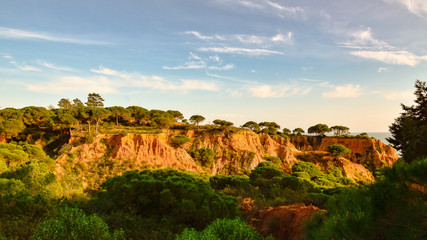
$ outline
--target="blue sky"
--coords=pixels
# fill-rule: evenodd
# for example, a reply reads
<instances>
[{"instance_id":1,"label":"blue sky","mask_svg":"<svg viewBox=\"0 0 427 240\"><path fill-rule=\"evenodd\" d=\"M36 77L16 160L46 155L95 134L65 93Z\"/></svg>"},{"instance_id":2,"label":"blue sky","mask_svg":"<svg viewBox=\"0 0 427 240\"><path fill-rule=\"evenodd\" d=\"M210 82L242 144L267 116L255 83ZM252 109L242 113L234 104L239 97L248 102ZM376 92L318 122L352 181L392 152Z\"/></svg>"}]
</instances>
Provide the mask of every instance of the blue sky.
<instances>
[{"instance_id":1,"label":"blue sky","mask_svg":"<svg viewBox=\"0 0 427 240\"><path fill-rule=\"evenodd\" d=\"M61 1L47 0L3 0L0 9L0 108L56 105L61 98L86 100L88 93L97 92L104 97L106 106L125 106L138 105L148 109L179 110L188 118L194 114L202 114L209 121L219 118L234 122L238 126L248 121L274 121L291 130L298 127L307 128L318 123L348 126L352 132L386 131L401 111L400 103L412 104L415 79L427 81L427 0L326 0L322 1L236 0L159 0L153 1L122 0Z\"/></svg>"}]
</instances>

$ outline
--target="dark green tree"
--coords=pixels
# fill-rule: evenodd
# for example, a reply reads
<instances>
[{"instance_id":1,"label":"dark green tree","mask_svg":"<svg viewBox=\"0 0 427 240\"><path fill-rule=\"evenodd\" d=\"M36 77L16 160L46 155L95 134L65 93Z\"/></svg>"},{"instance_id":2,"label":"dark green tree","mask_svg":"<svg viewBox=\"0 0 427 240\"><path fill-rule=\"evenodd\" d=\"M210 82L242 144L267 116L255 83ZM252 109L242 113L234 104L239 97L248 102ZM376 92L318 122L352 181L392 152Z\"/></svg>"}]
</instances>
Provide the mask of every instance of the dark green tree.
<instances>
[{"instance_id":1,"label":"dark green tree","mask_svg":"<svg viewBox=\"0 0 427 240\"><path fill-rule=\"evenodd\" d=\"M335 136L340 136L344 135L349 134L349 128L345 126L336 125L338 126L333 126L329 129L334 133Z\"/></svg>"},{"instance_id":2,"label":"dark green tree","mask_svg":"<svg viewBox=\"0 0 427 240\"><path fill-rule=\"evenodd\" d=\"M150 115L148 110L142 107L136 106L130 106L126 108L130 113L133 120L134 121L139 124L141 124L149 119Z\"/></svg>"},{"instance_id":3,"label":"dark green tree","mask_svg":"<svg viewBox=\"0 0 427 240\"><path fill-rule=\"evenodd\" d=\"M415 81L415 90L414 94L416 98L415 105L410 106L402 105L403 111L398 118L396 118L394 123L389 127L392 137L387 139L393 147L401 152L403 158L406 162L410 162L419 158L427 157L427 87L426 83L419 80Z\"/></svg>"},{"instance_id":4,"label":"dark green tree","mask_svg":"<svg viewBox=\"0 0 427 240\"><path fill-rule=\"evenodd\" d=\"M74 116L74 111L71 109L56 109L58 110L54 110L55 115L54 120L54 122L58 124L62 129L64 128L68 129L70 137L72 134L72 128L77 127L79 123L79 122Z\"/></svg>"},{"instance_id":5,"label":"dark green tree","mask_svg":"<svg viewBox=\"0 0 427 240\"><path fill-rule=\"evenodd\" d=\"M43 107L38 107L30 106L28 107L22 108L21 110L23 113L23 121L25 125L33 127L45 127L50 125L52 120L51 118L52 116L51 112L47 110L47 109Z\"/></svg>"},{"instance_id":6,"label":"dark green tree","mask_svg":"<svg viewBox=\"0 0 427 240\"><path fill-rule=\"evenodd\" d=\"M59 108L64 109L70 109L74 107L70 100L68 99L62 98L58 103Z\"/></svg>"},{"instance_id":7,"label":"dark green tree","mask_svg":"<svg viewBox=\"0 0 427 240\"><path fill-rule=\"evenodd\" d=\"M180 121L184 119L184 115L180 112L176 110L168 110L167 113L168 113L173 116L173 117L175 120L176 121Z\"/></svg>"},{"instance_id":8,"label":"dark green tree","mask_svg":"<svg viewBox=\"0 0 427 240\"><path fill-rule=\"evenodd\" d=\"M126 109L120 106L115 106L111 107L107 107L106 109L110 111L110 118L113 118L116 125L117 127L119 124L119 120L125 121L130 119L131 115L131 113Z\"/></svg>"},{"instance_id":9,"label":"dark green tree","mask_svg":"<svg viewBox=\"0 0 427 240\"><path fill-rule=\"evenodd\" d=\"M82 101L80 99L76 98L73 100L73 107L84 107L84 105Z\"/></svg>"},{"instance_id":10,"label":"dark green tree","mask_svg":"<svg viewBox=\"0 0 427 240\"><path fill-rule=\"evenodd\" d=\"M200 115L192 115L189 120L192 123L197 125L198 128L199 124L199 123L204 121L205 119L206 118Z\"/></svg>"},{"instance_id":11,"label":"dark green tree","mask_svg":"<svg viewBox=\"0 0 427 240\"><path fill-rule=\"evenodd\" d=\"M97 93L89 93L88 95L88 99L86 103L87 106L90 107L104 107L104 99Z\"/></svg>"},{"instance_id":12,"label":"dark green tree","mask_svg":"<svg viewBox=\"0 0 427 240\"><path fill-rule=\"evenodd\" d=\"M7 109L0 110L0 135L2 135L7 138L14 137L15 137L25 129L25 126L23 122L23 114L20 110L12 108L5 108Z\"/></svg>"},{"instance_id":13,"label":"dark green tree","mask_svg":"<svg viewBox=\"0 0 427 240\"><path fill-rule=\"evenodd\" d=\"M302 128L296 128L293 130L293 134L300 135L305 132Z\"/></svg>"},{"instance_id":14,"label":"dark green tree","mask_svg":"<svg viewBox=\"0 0 427 240\"><path fill-rule=\"evenodd\" d=\"M342 145L338 144L334 144L329 146L328 145L327 151L333 155L334 156L340 156L342 155L351 153L351 150Z\"/></svg>"},{"instance_id":15,"label":"dark green tree","mask_svg":"<svg viewBox=\"0 0 427 240\"><path fill-rule=\"evenodd\" d=\"M65 208L60 208L56 217L52 219L49 219L41 223L35 228L34 233L30 239L33 240L49 240L53 239L74 240L83 240L81 239L90 240L125 240L125 235L123 230L117 230L111 233L108 226L101 218L94 214L94 215L87 216L81 209L65 207Z\"/></svg>"},{"instance_id":16,"label":"dark green tree","mask_svg":"<svg viewBox=\"0 0 427 240\"><path fill-rule=\"evenodd\" d=\"M320 136L324 136L326 132L327 133L331 131L329 127L325 124L319 124L312 126L308 129L308 133L314 133Z\"/></svg>"},{"instance_id":17,"label":"dark green tree","mask_svg":"<svg viewBox=\"0 0 427 240\"><path fill-rule=\"evenodd\" d=\"M253 121L249 121L247 122L241 127L249 129L253 131L258 132L260 131L260 127L259 124Z\"/></svg>"},{"instance_id":18,"label":"dark green tree","mask_svg":"<svg viewBox=\"0 0 427 240\"><path fill-rule=\"evenodd\" d=\"M287 135L291 134L291 130L287 128L284 128L283 131L283 133Z\"/></svg>"},{"instance_id":19,"label":"dark green tree","mask_svg":"<svg viewBox=\"0 0 427 240\"><path fill-rule=\"evenodd\" d=\"M213 121L214 124L219 126L224 127L232 126L233 124L234 123L224 120L217 119Z\"/></svg>"}]
</instances>

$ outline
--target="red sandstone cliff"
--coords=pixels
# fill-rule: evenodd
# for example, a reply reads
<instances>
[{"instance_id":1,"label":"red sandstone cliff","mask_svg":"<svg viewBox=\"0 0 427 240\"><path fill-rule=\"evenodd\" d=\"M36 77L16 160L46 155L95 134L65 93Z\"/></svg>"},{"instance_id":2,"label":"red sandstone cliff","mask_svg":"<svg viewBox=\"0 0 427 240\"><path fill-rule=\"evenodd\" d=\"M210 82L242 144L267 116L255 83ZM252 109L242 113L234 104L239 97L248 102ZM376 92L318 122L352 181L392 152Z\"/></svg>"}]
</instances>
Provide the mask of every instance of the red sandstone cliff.
<instances>
[{"instance_id":1,"label":"red sandstone cliff","mask_svg":"<svg viewBox=\"0 0 427 240\"><path fill-rule=\"evenodd\" d=\"M278 136L272 137L266 134L257 134L251 131L243 130L233 133L221 131L213 132L177 131L169 130L160 134L101 135L96 136L92 143L78 144L79 139L71 139L70 144L74 146L66 153L57 158L57 172L60 177L71 170L83 183L85 188L100 184L109 177L131 170L147 168L160 168L171 167L177 169L210 174L234 174L251 170L264 160L265 156L273 156L281 158L284 171L290 173L292 165L300 160L310 161L315 163L325 170L332 166L342 167L344 175L356 181L373 182L372 174L362 165L371 162L377 167L390 165L398 159L397 151L375 139L361 139L327 138L323 139L302 137L287 139ZM211 148L215 154L214 163L209 167L203 167L188 154L189 149L199 149L202 148ZM353 152L350 159L330 157L325 151L330 144L342 144ZM179 134L185 134L192 140L183 146L175 148L170 145L169 138Z\"/></svg>"}]
</instances>

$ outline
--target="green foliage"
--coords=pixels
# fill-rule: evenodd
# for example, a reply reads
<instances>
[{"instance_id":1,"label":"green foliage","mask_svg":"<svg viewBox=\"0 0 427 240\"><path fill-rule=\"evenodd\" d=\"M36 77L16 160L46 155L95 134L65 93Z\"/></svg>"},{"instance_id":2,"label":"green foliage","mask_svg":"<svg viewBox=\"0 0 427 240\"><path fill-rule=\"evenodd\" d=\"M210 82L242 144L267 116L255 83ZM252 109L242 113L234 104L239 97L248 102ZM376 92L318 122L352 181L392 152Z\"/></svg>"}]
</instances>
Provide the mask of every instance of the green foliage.
<instances>
[{"instance_id":1,"label":"green foliage","mask_svg":"<svg viewBox=\"0 0 427 240\"><path fill-rule=\"evenodd\" d=\"M209 181L212 188L218 190L222 190L228 187L241 188L245 188L249 183L249 177L246 175L232 175L228 176L220 175L216 175L211 177L210 177Z\"/></svg>"},{"instance_id":2,"label":"green foliage","mask_svg":"<svg viewBox=\"0 0 427 240\"><path fill-rule=\"evenodd\" d=\"M68 99L63 98L61 99L60 100L57 105L62 109L70 109L74 107L70 100Z\"/></svg>"},{"instance_id":3,"label":"green foliage","mask_svg":"<svg viewBox=\"0 0 427 240\"><path fill-rule=\"evenodd\" d=\"M353 181L347 178L343 177L342 173L342 169L334 167L330 167L329 174L322 173L319 167L312 163L308 162L304 162L300 161L293 165L292 170L292 175L302 180L308 181L316 187L323 189L342 187L346 186L347 187L355 185Z\"/></svg>"},{"instance_id":4,"label":"green foliage","mask_svg":"<svg viewBox=\"0 0 427 240\"><path fill-rule=\"evenodd\" d=\"M65 207L65 208L60 208L56 217L45 221L41 223L35 228L34 233L30 239L33 240L49 240L53 239L74 240L79 240L83 239L92 240L125 240L125 235L122 230L110 232L108 226L101 218L96 215L86 216L82 209Z\"/></svg>"},{"instance_id":5,"label":"green foliage","mask_svg":"<svg viewBox=\"0 0 427 240\"><path fill-rule=\"evenodd\" d=\"M329 127L325 124L318 124L310 127L309 126L308 133L314 133L318 135L324 135L326 133L331 131Z\"/></svg>"},{"instance_id":6,"label":"green foliage","mask_svg":"<svg viewBox=\"0 0 427 240\"><path fill-rule=\"evenodd\" d=\"M0 110L0 134L4 135L7 137L15 137L25 129L25 126L23 120L23 115L22 111L12 108L8 108Z\"/></svg>"},{"instance_id":7,"label":"green foliage","mask_svg":"<svg viewBox=\"0 0 427 240\"><path fill-rule=\"evenodd\" d=\"M202 148L195 151L189 151L189 153L193 159L200 163L203 166L209 167L213 164L215 156L215 154L213 150L208 148Z\"/></svg>"},{"instance_id":8,"label":"green foliage","mask_svg":"<svg viewBox=\"0 0 427 240\"><path fill-rule=\"evenodd\" d=\"M260 127L267 128L273 128L277 130L278 129L280 129L280 125L276 124L278 123L272 122L260 122L259 125Z\"/></svg>"},{"instance_id":9,"label":"green foliage","mask_svg":"<svg viewBox=\"0 0 427 240\"><path fill-rule=\"evenodd\" d=\"M415 101L416 105L408 106L402 104L403 111L393 124L389 127L392 137L387 139L394 148L401 151L403 159L408 162L410 162L416 159L427 157L427 83L417 80L415 84L416 91L414 92L416 99Z\"/></svg>"},{"instance_id":10,"label":"green foliage","mask_svg":"<svg viewBox=\"0 0 427 240\"><path fill-rule=\"evenodd\" d=\"M265 239L258 233L252 228L247 225L240 219L236 218L237 219L218 219L213 222L200 232L194 229L185 229L180 235L175 238L175 240L260 240ZM271 237L267 239L272 239Z\"/></svg>"},{"instance_id":11,"label":"green foliage","mask_svg":"<svg viewBox=\"0 0 427 240\"><path fill-rule=\"evenodd\" d=\"M223 120L217 119L213 121L214 124L222 127L228 127L233 125L233 123L225 120Z\"/></svg>"},{"instance_id":12,"label":"green foliage","mask_svg":"<svg viewBox=\"0 0 427 240\"><path fill-rule=\"evenodd\" d=\"M149 112L147 109L137 106L130 106L126 108L130 113L131 114L131 118L137 123L141 124L146 120L149 118Z\"/></svg>"},{"instance_id":13,"label":"green foliage","mask_svg":"<svg viewBox=\"0 0 427 240\"><path fill-rule=\"evenodd\" d=\"M15 166L25 162L29 160L29 158L28 154L24 152L23 147L18 145L7 143L0 143L0 160L4 161L8 167Z\"/></svg>"},{"instance_id":14,"label":"green foliage","mask_svg":"<svg viewBox=\"0 0 427 240\"><path fill-rule=\"evenodd\" d=\"M33 127L46 127L50 125L52 120L51 118L52 116L51 112L46 109L46 108L42 107L38 107L30 106L31 107L27 107L20 109L23 113L23 121L25 125Z\"/></svg>"},{"instance_id":15,"label":"green foliage","mask_svg":"<svg viewBox=\"0 0 427 240\"><path fill-rule=\"evenodd\" d=\"M280 168L282 165L282 161L279 157L271 156L266 156L263 158L269 162L271 162L278 166ZM259 164L258 166L260 166Z\"/></svg>"},{"instance_id":16,"label":"green foliage","mask_svg":"<svg viewBox=\"0 0 427 240\"><path fill-rule=\"evenodd\" d=\"M115 106L106 108L111 114L110 113L110 117L116 124L117 127L119 124L119 120L122 121L126 121L130 119L131 115L131 113L126 109L120 106Z\"/></svg>"},{"instance_id":17,"label":"green foliage","mask_svg":"<svg viewBox=\"0 0 427 240\"><path fill-rule=\"evenodd\" d=\"M25 186L30 192L33 195L41 194L47 197L62 197L62 188L52 171L50 171L45 163L33 161L30 161L20 165L19 166L1 174L0 173L0 178L14 179L19 180L23 182Z\"/></svg>"},{"instance_id":18,"label":"green foliage","mask_svg":"<svg viewBox=\"0 0 427 240\"><path fill-rule=\"evenodd\" d=\"M104 103L102 102L106 101L97 93L89 93L88 96L86 104L86 106L91 107L104 107Z\"/></svg>"},{"instance_id":19,"label":"green foliage","mask_svg":"<svg viewBox=\"0 0 427 240\"><path fill-rule=\"evenodd\" d=\"M247 122L243 125L241 126L244 128L246 128L256 132L260 131L260 127L259 124L253 121L249 121Z\"/></svg>"},{"instance_id":20,"label":"green foliage","mask_svg":"<svg viewBox=\"0 0 427 240\"><path fill-rule=\"evenodd\" d=\"M37 224L51 212L53 205L48 203L46 199L39 195L34 196L27 190L25 186L21 181L13 179L8 179L0 178L0 235L13 239L28 239L31 235L31 233L36 224Z\"/></svg>"},{"instance_id":21,"label":"green foliage","mask_svg":"<svg viewBox=\"0 0 427 240\"><path fill-rule=\"evenodd\" d=\"M351 150L342 145L338 144L335 144L328 146L327 151L330 153L334 156L339 156L352 153L351 152Z\"/></svg>"},{"instance_id":22,"label":"green foliage","mask_svg":"<svg viewBox=\"0 0 427 240\"><path fill-rule=\"evenodd\" d=\"M155 127L159 129L164 129L170 127L172 124L172 120L171 118L163 117L155 117L151 119L151 126Z\"/></svg>"},{"instance_id":23,"label":"green foliage","mask_svg":"<svg viewBox=\"0 0 427 240\"><path fill-rule=\"evenodd\" d=\"M99 192L93 202L93 206L103 212L110 212L116 210L129 211L135 214L147 217L161 216L169 218L178 223L184 223L191 227L201 228L205 226L210 222L217 218L224 217L233 217L237 214L236 199L232 197L221 194L215 193L207 182L197 179L186 173L170 169L161 169L157 170L144 170L139 172L135 171L127 172L120 176L111 178L102 184L103 191Z\"/></svg>"},{"instance_id":24,"label":"green foliage","mask_svg":"<svg viewBox=\"0 0 427 240\"><path fill-rule=\"evenodd\" d=\"M291 135L291 130L287 128L285 128L282 130L283 134L289 135L290 133Z\"/></svg>"},{"instance_id":25,"label":"green foliage","mask_svg":"<svg viewBox=\"0 0 427 240\"><path fill-rule=\"evenodd\" d=\"M200 115L192 115L189 120L192 123L197 125L198 126L201 121L202 123L205 119L206 118Z\"/></svg>"},{"instance_id":26,"label":"green foliage","mask_svg":"<svg viewBox=\"0 0 427 240\"><path fill-rule=\"evenodd\" d=\"M184 135L177 135L171 138L170 139L171 145L175 147L181 147L186 143L191 141L191 139Z\"/></svg>"},{"instance_id":27,"label":"green foliage","mask_svg":"<svg viewBox=\"0 0 427 240\"><path fill-rule=\"evenodd\" d=\"M329 129L336 135L334 136L340 136L344 135L349 134L349 128L345 126L336 125L338 126L333 126Z\"/></svg>"},{"instance_id":28,"label":"green foliage","mask_svg":"<svg viewBox=\"0 0 427 240\"><path fill-rule=\"evenodd\" d=\"M336 195L329 200L326 206L327 214L313 218L308 224L306 228L309 239L393 239L424 239L427 237L425 217L427 210L426 202L427 197L423 189L427 182L427 159L423 159L407 164L403 162L398 162L391 168L385 168L381 179L377 179L377 182L365 188L359 189L350 189L342 190Z\"/></svg>"},{"instance_id":29,"label":"green foliage","mask_svg":"<svg viewBox=\"0 0 427 240\"><path fill-rule=\"evenodd\" d=\"M293 134L300 135L305 132L302 128L296 128L293 130Z\"/></svg>"}]
</instances>

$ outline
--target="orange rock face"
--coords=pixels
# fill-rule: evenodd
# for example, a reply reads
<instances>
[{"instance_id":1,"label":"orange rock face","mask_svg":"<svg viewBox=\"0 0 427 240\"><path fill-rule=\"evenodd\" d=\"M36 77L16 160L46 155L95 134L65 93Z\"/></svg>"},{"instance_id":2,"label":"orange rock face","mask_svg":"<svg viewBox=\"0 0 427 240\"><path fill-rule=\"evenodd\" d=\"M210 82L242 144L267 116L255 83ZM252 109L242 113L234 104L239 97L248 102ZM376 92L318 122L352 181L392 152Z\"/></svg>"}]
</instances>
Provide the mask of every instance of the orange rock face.
<instances>
[{"instance_id":1,"label":"orange rock face","mask_svg":"<svg viewBox=\"0 0 427 240\"><path fill-rule=\"evenodd\" d=\"M89 185L94 183L86 183L86 179L97 177L100 183L111 176L120 174L128 170L143 169L147 168L151 169L171 167L175 169L211 174L235 174L252 170L261 162L265 161L266 156L279 157L282 161L282 168L289 174L293 165L299 161L297 157L303 154L313 162L327 166L331 163L342 168L344 175L356 181L373 182L372 174L364 166L371 164L375 167L389 166L398 159L396 151L392 148L375 139L351 139L341 138L293 137L289 140L278 136L272 137L266 134L257 134L251 131L243 130L233 133L221 131L213 132L180 131L169 130L159 134L101 135L96 136L92 143L77 144L77 139L71 139L69 144L74 145L69 152L60 156L57 160L57 172L59 177L70 171L78 173L84 184ZM190 150L197 150L203 148L211 148L215 154L214 162L208 166L203 166L192 158L188 152ZM347 159L330 157L325 151L330 144L342 144L352 151L351 157ZM181 147L174 148L170 145L169 138L179 134L184 134L192 140ZM322 164L314 160L316 157L312 150L320 151Z\"/></svg>"},{"instance_id":2,"label":"orange rock face","mask_svg":"<svg viewBox=\"0 0 427 240\"><path fill-rule=\"evenodd\" d=\"M304 239L303 230L304 222L311 217L314 212L319 211L324 211L312 205L307 206L302 203L297 203L292 205L286 206L281 206L277 207L259 211L254 214L252 224L262 235L267 236L271 234L278 240L295 240Z\"/></svg>"},{"instance_id":3,"label":"orange rock face","mask_svg":"<svg viewBox=\"0 0 427 240\"><path fill-rule=\"evenodd\" d=\"M328 146L335 144L340 144L351 150L352 153L349 159L352 163L357 163L374 168L379 168L387 166L390 166L399 159L399 157L396 150L390 146L383 143L380 140L371 138L356 138L320 137L291 137L291 141L299 151L327 151Z\"/></svg>"}]
</instances>

